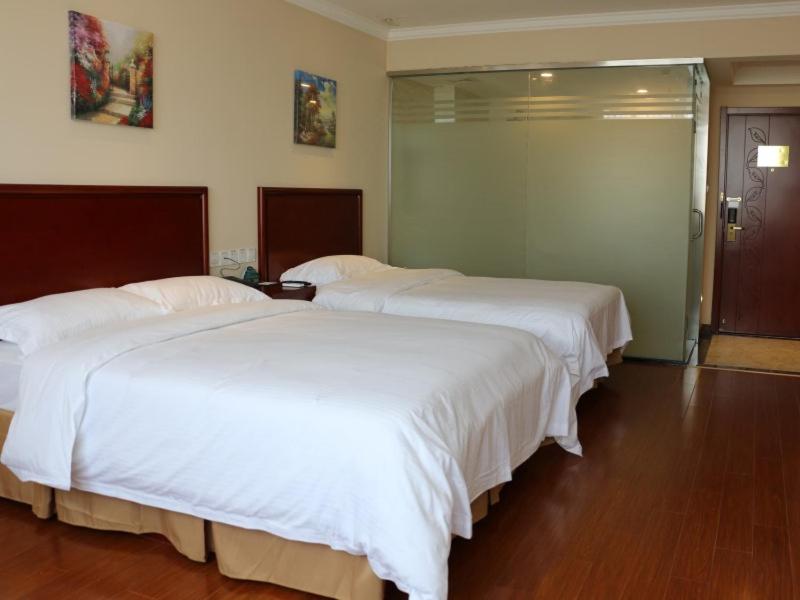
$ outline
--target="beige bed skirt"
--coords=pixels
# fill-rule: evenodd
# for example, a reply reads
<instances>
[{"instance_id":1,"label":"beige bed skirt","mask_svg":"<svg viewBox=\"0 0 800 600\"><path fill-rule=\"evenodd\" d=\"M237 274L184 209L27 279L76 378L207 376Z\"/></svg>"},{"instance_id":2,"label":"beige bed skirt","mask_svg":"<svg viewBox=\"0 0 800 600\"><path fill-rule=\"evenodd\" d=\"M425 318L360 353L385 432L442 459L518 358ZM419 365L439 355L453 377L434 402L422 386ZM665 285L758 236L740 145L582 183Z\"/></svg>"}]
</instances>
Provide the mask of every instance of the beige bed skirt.
<instances>
[{"instance_id":1,"label":"beige bed skirt","mask_svg":"<svg viewBox=\"0 0 800 600\"><path fill-rule=\"evenodd\" d=\"M55 490L55 512L58 520L73 525L95 529L140 534L152 533L161 535L168 539L179 552L194 561L205 562L207 558L207 552L204 520L195 517L83 491L73 489L68 492Z\"/></svg>"},{"instance_id":2,"label":"beige bed skirt","mask_svg":"<svg viewBox=\"0 0 800 600\"><path fill-rule=\"evenodd\" d=\"M292 541L266 533L203 520L196 517L73 489L69 492L55 491L41 485L21 482L5 467L0 466L0 497L31 505L34 513L41 518L49 518L55 514L60 521L80 527L140 534L151 533L163 535L181 553L192 560L204 562L211 553L215 554L218 567L221 573L231 578L267 582L341 600L379 600L383 598L384 582L373 573L366 558L335 550L323 545ZM473 523L485 517L491 506L499 502L502 484L477 498L472 504ZM0 410L0 450L5 441L12 413Z\"/></svg>"},{"instance_id":3,"label":"beige bed skirt","mask_svg":"<svg viewBox=\"0 0 800 600\"><path fill-rule=\"evenodd\" d=\"M195 517L77 490L55 492L55 508L58 519L69 524L97 529L137 533L157 533L167 538L177 550L192 560L203 562L210 553L215 554L218 568L223 575L237 579L266 582L341 600L379 600L383 598L384 582L374 574L366 558L335 550L323 545L292 541L264 532L245 529L215 522L207 522ZM503 484L478 497L472 504L473 523L488 515L489 508L498 502Z\"/></svg>"},{"instance_id":4,"label":"beige bed skirt","mask_svg":"<svg viewBox=\"0 0 800 600\"><path fill-rule=\"evenodd\" d=\"M55 506L58 519L69 524L97 529L138 533L157 533L167 538L177 550L192 560L203 562L210 553L215 554L218 568L223 575L237 579L266 582L341 600L379 600L383 598L384 582L374 574L366 558L335 550L323 545L292 541L264 532L245 529L215 522L206 522L199 518L76 490L55 492ZM473 523L488 515L489 508L498 502L503 484L478 497L472 504Z\"/></svg>"}]
</instances>

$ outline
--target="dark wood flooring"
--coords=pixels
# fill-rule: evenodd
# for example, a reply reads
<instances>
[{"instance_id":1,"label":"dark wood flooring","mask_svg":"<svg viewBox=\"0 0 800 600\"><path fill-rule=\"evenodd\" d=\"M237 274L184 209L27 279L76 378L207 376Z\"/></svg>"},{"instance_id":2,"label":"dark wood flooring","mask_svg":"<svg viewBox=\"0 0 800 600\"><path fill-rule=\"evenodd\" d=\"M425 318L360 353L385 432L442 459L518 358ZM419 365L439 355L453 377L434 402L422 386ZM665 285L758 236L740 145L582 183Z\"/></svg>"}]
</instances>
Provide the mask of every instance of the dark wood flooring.
<instances>
[{"instance_id":1,"label":"dark wood flooring","mask_svg":"<svg viewBox=\"0 0 800 600\"><path fill-rule=\"evenodd\" d=\"M638 363L626 363L614 368L612 378L582 399L579 409L584 458L572 457L553 445L542 449L516 473L514 481L504 489L502 503L475 527L473 540L455 540L449 565L452 599L603 598L661 599L696 598L788 599L800 595L800 378L727 371L702 370ZM0 500L0 598L159 599L219 599L236 598L299 599L311 596L263 584L232 581L219 575L213 562L202 566L181 557L166 543L155 538L84 530L51 521L39 522L25 507Z\"/></svg>"}]
</instances>

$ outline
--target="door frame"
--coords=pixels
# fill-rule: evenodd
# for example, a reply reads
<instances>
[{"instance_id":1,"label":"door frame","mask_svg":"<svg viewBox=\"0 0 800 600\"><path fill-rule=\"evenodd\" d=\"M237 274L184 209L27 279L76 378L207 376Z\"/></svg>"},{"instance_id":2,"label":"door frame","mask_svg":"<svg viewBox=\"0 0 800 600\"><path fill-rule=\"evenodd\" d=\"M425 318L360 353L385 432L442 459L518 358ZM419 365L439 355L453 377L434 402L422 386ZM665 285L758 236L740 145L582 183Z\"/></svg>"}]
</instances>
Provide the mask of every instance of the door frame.
<instances>
[{"instance_id":1,"label":"door frame","mask_svg":"<svg viewBox=\"0 0 800 600\"><path fill-rule=\"evenodd\" d=\"M714 199L717 207L715 250L712 305L712 332L718 335L720 327L720 306L722 283L722 269L725 227L725 223L723 206L726 193L725 186L727 179L727 153L728 117L732 115L741 115L750 116L765 115L769 116L778 115L800 115L800 107L763 107L759 108L729 107L722 106L720 110L720 130L718 176L718 197Z\"/></svg>"}]
</instances>

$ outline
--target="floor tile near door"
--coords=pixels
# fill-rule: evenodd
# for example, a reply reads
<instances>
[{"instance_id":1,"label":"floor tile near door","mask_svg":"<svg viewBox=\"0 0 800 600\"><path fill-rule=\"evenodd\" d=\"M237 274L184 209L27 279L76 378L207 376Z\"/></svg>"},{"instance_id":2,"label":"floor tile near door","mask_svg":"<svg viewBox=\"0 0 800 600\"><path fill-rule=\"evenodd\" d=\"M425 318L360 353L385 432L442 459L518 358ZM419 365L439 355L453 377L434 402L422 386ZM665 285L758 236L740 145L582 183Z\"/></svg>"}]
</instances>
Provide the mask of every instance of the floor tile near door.
<instances>
[{"instance_id":1,"label":"floor tile near door","mask_svg":"<svg viewBox=\"0 0 800 600\"><path fill-rule=\"evenodd\" d=\"M741 368L768 371L795 372L800 373L800 340L794 340L725 335L714 335L703 363L703 366L711 366Z\"/></svg>"}]
</instances>

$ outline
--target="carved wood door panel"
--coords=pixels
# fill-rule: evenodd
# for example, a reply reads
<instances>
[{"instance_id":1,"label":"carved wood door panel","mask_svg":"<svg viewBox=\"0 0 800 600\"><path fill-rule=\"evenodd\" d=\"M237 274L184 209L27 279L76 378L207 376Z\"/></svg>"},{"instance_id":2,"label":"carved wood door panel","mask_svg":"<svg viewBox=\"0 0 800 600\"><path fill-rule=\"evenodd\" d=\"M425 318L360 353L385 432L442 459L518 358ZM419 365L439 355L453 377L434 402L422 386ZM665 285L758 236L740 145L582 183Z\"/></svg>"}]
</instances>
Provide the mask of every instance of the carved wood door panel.
<instances>
[{"instance_id":1,"label":"carved wood door panel","mask_svg":"<svg viewBox=\"0 0 800 600\"><path fill-rule=\"evenodd\" d=\"M722 332L783 337L800 337L800 167L800 114L733 114L728 116L724 195L720 213L723 224L719 327ZM759 146L789 146L789 167L765 166L766 152L762 149L762 164L759 163Z\"/></svg>"}]
</instances>

